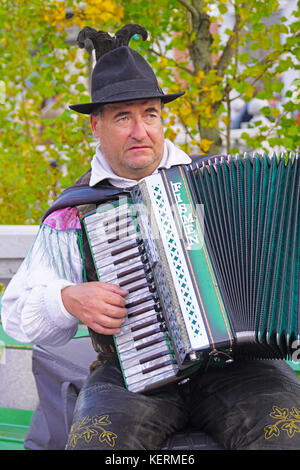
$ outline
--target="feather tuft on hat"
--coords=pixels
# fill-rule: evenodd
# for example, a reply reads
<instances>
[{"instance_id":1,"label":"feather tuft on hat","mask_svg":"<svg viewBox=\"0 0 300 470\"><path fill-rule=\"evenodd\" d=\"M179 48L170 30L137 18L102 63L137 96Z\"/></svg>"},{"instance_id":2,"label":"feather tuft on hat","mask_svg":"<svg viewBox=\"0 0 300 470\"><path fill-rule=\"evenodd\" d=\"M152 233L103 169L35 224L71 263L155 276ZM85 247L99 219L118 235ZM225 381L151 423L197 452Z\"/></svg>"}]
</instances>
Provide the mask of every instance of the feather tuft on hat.
<instances>
[{"instance_id":1,"label":"feather tuft on hat","mask_svg":"<svg viewBox=\"0 0 300 470\"><path fill-rule=\"evenodd\" d=\"M112 36L109 33L89 27L83 28L79 33L77 39L78 46L85 49L90 53L95 49L96 61L104 54L112 50L122 46L128 46L130 41L133 36L138 35L142 37L144 42L148 36L147 30L138 24L127 24Z\"/></svg>"}]
</instances>

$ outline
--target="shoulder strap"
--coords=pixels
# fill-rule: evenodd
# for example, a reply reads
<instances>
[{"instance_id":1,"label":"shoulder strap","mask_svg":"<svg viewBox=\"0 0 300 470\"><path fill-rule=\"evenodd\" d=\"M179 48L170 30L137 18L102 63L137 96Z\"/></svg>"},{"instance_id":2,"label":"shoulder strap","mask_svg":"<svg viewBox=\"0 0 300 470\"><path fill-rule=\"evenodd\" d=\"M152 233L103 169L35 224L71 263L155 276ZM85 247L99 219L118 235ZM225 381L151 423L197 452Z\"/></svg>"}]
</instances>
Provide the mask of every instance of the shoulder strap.
<instances>
[{"instance_id":1,"label":"shoulder strap","mask_svg":"<svg viewBox=\"0 0 300 470\"><path fill-rule=\"evenodd\" d=\"M74 186L66 188L46 212L43 217L42 222L50 214L55 211L67 207L75 207L88 204L96 204L117 198L121 194L128 193L128 190L112 186L107 180L105 180L92 187L87 183L81 181L85 181L88 175L85 174Z\"/></svg>"}]
</instances>

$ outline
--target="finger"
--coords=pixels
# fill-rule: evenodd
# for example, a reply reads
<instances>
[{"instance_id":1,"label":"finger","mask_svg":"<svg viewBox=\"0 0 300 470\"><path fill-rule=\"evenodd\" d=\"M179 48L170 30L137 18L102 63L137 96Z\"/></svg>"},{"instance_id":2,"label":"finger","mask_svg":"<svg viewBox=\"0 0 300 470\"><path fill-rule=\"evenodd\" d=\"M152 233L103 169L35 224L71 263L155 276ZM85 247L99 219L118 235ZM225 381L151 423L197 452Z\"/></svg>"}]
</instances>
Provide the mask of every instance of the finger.
<instances>
[{"instance_id":1,"label":"finger","mask_svg":"<svg viewBox=\"0 0 300 470\"><path fill-rule=\"evenodd\" d=\"M102 288L107 290L111 292L113 292L122 296L126 296L129 292L129 291L123 289L118 286L118 285L106 283L102 283L100 282Z\"/></svg>"},{"instance_id":2,"label":"finger","mask_svg":"<svg viewBox=\"0 0 300 470\"><path fill-rule=\"evenodd\" d=\"M119 333L120 332L120 328L107 328L103 326L98 324L95 324L90 327L97 333L105 335L115 335Z\"/></svg>"},{"instance_id":3,"label":"finger","mask_svg":"<svg viewBox=\"0 0 300 470\"><path fill-rule=\"evenodd\" d=\"M114 292L105 289L101 291L101 299L99 296L99 301L103 301L105 303L109 306L114 306L120 308L124 308L126 304L126 301L124 297Z\"/></svg>"},{"instance_id":4,"label":"finger","mask_svg":"<svg viewBox=\"0 0 300 470\"><path fill-rule=\"evenodd\" d=\"M102 304L100 309L99 310L99 311L101 314L111 318L122 319L124 319L126 317L127 313L127 309L125 308L115 306L105 303L103 304Z\"/></svg>"},{"instance_id":5,"label":"finger","mask_svg":"<svg viewBox=\"0 0 300 470\"><path fill-rule=\"evenodd\" d=\"M102 315L94 322L97 323L103 327L113 329L120 328L124 322L124 317L121 318L108 316L106 315Z\"/></svg>"}]
</instances>

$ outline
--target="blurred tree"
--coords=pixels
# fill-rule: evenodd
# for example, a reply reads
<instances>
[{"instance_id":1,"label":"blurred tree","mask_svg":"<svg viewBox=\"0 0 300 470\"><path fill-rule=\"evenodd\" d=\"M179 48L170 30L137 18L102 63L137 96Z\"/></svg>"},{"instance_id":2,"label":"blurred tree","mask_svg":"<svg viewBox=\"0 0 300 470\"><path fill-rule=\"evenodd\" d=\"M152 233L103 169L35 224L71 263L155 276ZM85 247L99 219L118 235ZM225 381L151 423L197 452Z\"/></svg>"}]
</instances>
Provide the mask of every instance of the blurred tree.
<instances>
[{"instance_id":1,"label":"blurred tree","mask_svg":"<svg viewBox=\"0 0 300 470\"><path fill-rule=\"evenodd\" d=\"M283 73L290 70L299 70L299 7L290 18L283 17L279 0L247 0L158 0L132 0L124 5L123 22L138 22L151 32L151 46L141 45L158 74L164 87L170 92L183 88L186 92L184 97L174 102L170 108L171 115L166 122L168 127L167 136L174 139L179 131L174 124L179 121L185 130L187 137L187 144L183 148L189 152L193 149L205 154L215 154L220 152L222 133L227 153L239 150L231 148L230 128L232 120L232 106L238 98L248 103L254 97L270 101L262 110L262 114L268 118L268 127L265 120L255 122L255 137L251 137L245 132L243 136L250 151L256 148L262 148L263 141L268 141L270 146L282 145L288 151L295 151L299 145L298 119L299 111L299 81L295 83L295 89L287 91L282 110L272 106L271 100L282 93L283 83L280 78ZM226 25L226 20L231 22Z\"/></svg>"},{"instance_id":2,"label":"blurred tree","mask_svg":"<svg viewBox=\"0 0 300 470\"><path fill-rule=\"evenodd\" d=\"M209 154L219 153L222 139L226 142L227 154L240 150L231 147L231 112L234 101L240 98L247 102L254 97L269 100L269 105L262 110L269 124L262 120L254 122L256 136L242 135L250 151L262 147L265 140L273 147L279 144L288 151L295 151L299 145L298 118L299 108L299 85L295 84L295 89L287 91L282 109L273 108L270 99L282 93L283 84L279 77L286 71L299 69L299 9L288 19L280 15L280 5L278 0L207 0L129 0L125 2L109 0L89 0L85 2L77 0L3 0L0 4L0 45L2 56L0 67L0 146L1 152L0 175L0 222L7 224L38 223L46 208L60 190L73 183L87 168L94 151L87 118L68 111L68 104L89 101L86 79L92 58L67 41L70 28L90 26L114 33L126 23L139 23L151 33L147 42L131 40L130 46L137 49L146 57L157 72L162 88L169 93L183 89L187 92L182 99L173 102L164 114L167 137L175 141L181 125L186 135L184 150ZM230 10L232 24L224 24ZM3 83L5 87L5 102L3 102Z\"/></svg>"},{"instance_id":3,"label":"blurred tree","mask_svg":"<svg viewBox=\"0 0 300 470\"><path fill-rule=\"evenodd\" d=\"M122 9L112 0L90 0L84 9L80 1L13 0L1 0L0 5L0 48L1 52L0 75L3 90L0 105L0 224L17 224L38 223L49 204L62 189L72 184L88 167L93 148L88 119L68 110L68 104L89 101L86 83L86 62L88 54L79 50L77 46L68 42L72 26L84 27L86 24L94 26L96 18L98 27L107 28L116 21L121 21Z\"/></svg>"}]
</instances>

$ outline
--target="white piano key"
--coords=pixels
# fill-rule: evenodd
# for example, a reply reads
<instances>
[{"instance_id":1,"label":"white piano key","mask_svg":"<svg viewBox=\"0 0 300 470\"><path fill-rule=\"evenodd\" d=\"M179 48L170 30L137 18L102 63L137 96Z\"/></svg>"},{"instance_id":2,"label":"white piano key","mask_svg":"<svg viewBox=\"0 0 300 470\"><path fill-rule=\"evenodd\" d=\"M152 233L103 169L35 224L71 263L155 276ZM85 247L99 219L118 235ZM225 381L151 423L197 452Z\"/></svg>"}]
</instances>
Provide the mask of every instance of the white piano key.
<instances>
[{"instance_id":1,"label":"white piano key","mask_svg":"<svg viewBox=\"0 0 300 470\"><path fill-rule=\"evenodd\" d=\"M158 318L158 315L160 314L153 309L149 309L149 310L144 312L144 313L128 317L126 319L122 326L123 327L127 326L127 325L131 327L138 325L143 322L147 319L149 320L151 316ZM158 319L156 320L159 321Z\"/></svg>"},{"instance_id":2,"label":"white piano key","mask_svg":"<svg viewBox=\"0 0 300 470\"><path fill-rule=\"evenodd\" d=\"M100 264L101 262L101 266L106 266L104 265L112 264L116 261L116 257L106 253L104 258L101 258L101 253L100 253L96 256L94 253L94 258L95 262ZM139 247L135 247L129 250L124 254L119 255L119 260L128 257L140 256L140 254Z\"/></svg>"},{"instance_id":3,"label":"white piano key","mask_svg":"<svg viewBox=\"0 0 300 470\"><path fill-rule=\"evenodd\" d=\"M118 342L117 337L116 340L119 352L121 353L128 350L129 349L134 349L137 351L141 350L140 349L136 349L143 346L146 347L151 344L155 341L165 341L165 337L163 332L158 332L149 337L144 338L137 341L135 341L132 339L125 343L119 345Z\"/></svg>"},{"instance_id":4,"label":"white piano key","mask_svg":"<svg viewBox=\"0 0 300 470\"><path fill-rule=\"evenodd\" d=\"M102 282L111 282L113 281L118 284L124 281L125 281L129 280L138 275L141 274L145 273L145 266L140 263L139 263L134 271L130 273L120 277L122 273L118 270L117 270L113 272L110 271L106 276L102 276Z\"/></svg>"},{"instance_id":5,"label":"white piano key","mask_svg":"<svg viewBox=\"0 0 300 470\"><path fill-rule=\"evenodd\" d=\"M128 350L123 352L122 355L120 352L120 358L122 362L122 367L125 369L131 367L136 364L140 363L140 361L145 359L151 356L156 353L160 353L168 351L168 346L166 341L163 341L157 344L154 344L137 352L135 349Z\"/></svg>"},{"instance_id":6,"label":"white piano key","mask_svg":"<svg viewBox=\"0 0 300 470\"><path fill-rule=\"evenodd\" d=\"M142 374L138 377L138 381L129 385L128 390L136 393L145 391L155 387L162 386L167 383L169 383L176 380L176 375L178 371L176 367L167 367L159 374L155 376L150 377L146 377Z\"/></svg>"},{"instance_id":7,"label":"white piano key","mask_svg":"<svg viewBox=\"0 0 300 470\"><path fill-rule=\"evenodd\" d=\"M110 245L113 243L108 241L115 239L118 240L137 238L139 233L133 224L125 223L122 226L118 225L107 227L103 227L103 231L98 231L94 233L91 242L92 247L96 247L100 244L102 244L106 241Z\"/></svg>"},{"instance_id":8,"label":"white piano key","mask_svg":"<svg viewBox=\"0 0 300 470\"><path fill-rule=\"evenodd\" d=\"M110 274L116 274L121 271L120 270L118 266L113 265L108 265L102 266L100 261L96 266L97 271L101 280L108 276ZM141 265L141 261L139 257L135 257L130 260L127 261L126 265L121 268L122 271L126 269L134 268L135 267L139 265ZM105 282L109 282L107 281L102 281Z\"/></svg>"},{"instance_id":9,"label":"white piano key","mask_svg":"<svg viewBox=\"0 0 300 470\"><path fill-rule=\"evenodd\" d=\"M162 369L155 370L146 374L140 373L138 373L127 378L126 381L128 385L128 387L132 385L136 385L140 382L151 384L152 383L151 379L157 376L161 378L162 375L167 372L167 375L170 376L170 372L172 372L175 376L177 371L177 366L174 364L169 364L167 365L160 368Z\"/></svg>"},{"instance_id":10,"label":"white piano key","mask_svg":"<svg viewBox=\"0 0 300 470\"><path fill-rule=\"evenodd\" d=\"M140 304L133 307L127 309L127 315L129 315L134 313L137 311L141 310L142 308L146 308L150 307L154 308L155 304L153 300L153 299L149 300L148 300Z\"/></svg>"},{"instance_id":11,"label":"white piano key","mask_svg":"<svg viewBox=\"0 0 300 470\"><path fill-rule=\"evenodd\" d=\"M126 246L130 247L130 245L132 245L137 242L135 237L133 238L129 238L115 241L115 242L110 243L109 244L107 240L102 241L104 242L91 247L94 257L98 257L98 255L105 257L108 255L111 255L112 252L118 249L126 248Z\"/></svg>"},{"instance_id":12,"label":"white piano key","mask_svg":"<svg viewBox=\"0 0 300 470\"><path fill-rule=\"evenodd\" d=\"M159 373L159 369L168 365L172 364L172 362L169 355L164 355L156 359L152 360L142 364L137 364L129 368L124 369L124 367L123 366L123 371L127 381L129 377L135 376L134 375L142 373L147 376L153 372ZM154 370L156 371L147 372L147 369L155 368L156 367L158 368Z\"/></svg>"},{"instance_id":13,"label":"white piano key","mask_svg":"<svg viewBox=\"0 0 300 470\"><path fill-rule=\"evenodd\" d=\"M134 340L135 344L138 340L139 341L139 337L142 335L151 334L149 333L153 332L152 334L158 333L160 330L160 326L161 326L158 321L157 324L152 324L148 326L146 326L136 332L132 333L131 331L123 334L119 334L118 332L117 336L116 334L118 346L120 346L126 342Z\"/></svg>"},{"instance_id":14,"label":"white piano key","mask_svg":"<svg viewBox=\"0 0 300 470\"><path fill-rule=\"evenodd\" d=\"M144 288L139 290L128 294L125 298L126 302L126 304L129 304L133 302L141 301L146 298L147 298L148 295L152 295L152 294L147 286Z\"/></svg>"},{"instance_id":15,"label":"white piano key","mask_svg":"<svg viewBox=\"0 0 300 470\"><path fill-rule=\"evenodd\" d=\"M136 317L134 317L126 318L125 322L123 323L121 327L121 331L117 334L118 340L124 335L130 333L133 335L137 333L133 331L132 332L132 328L140 326L142 329L142 325L150 321L152 321L158 324L159 323L157 311L152 310Z\"/></svg>"}]
</instances>

